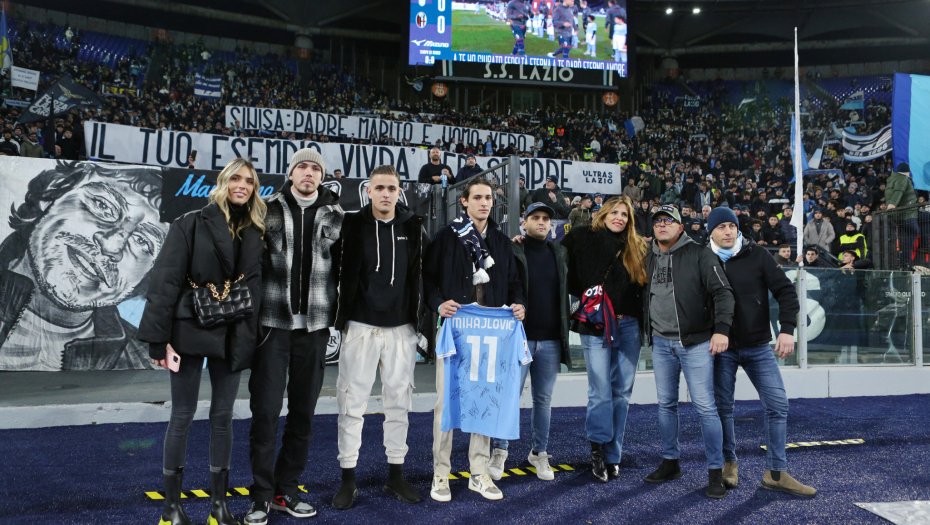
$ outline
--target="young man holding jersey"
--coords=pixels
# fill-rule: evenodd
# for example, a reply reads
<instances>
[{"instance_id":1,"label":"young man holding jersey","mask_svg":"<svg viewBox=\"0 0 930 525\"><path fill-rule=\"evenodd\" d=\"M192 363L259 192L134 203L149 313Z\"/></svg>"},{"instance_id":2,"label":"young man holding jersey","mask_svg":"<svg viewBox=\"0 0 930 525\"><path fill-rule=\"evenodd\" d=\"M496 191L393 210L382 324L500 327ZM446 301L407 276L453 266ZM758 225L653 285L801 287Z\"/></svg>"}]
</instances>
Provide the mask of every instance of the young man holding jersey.
<instances>
[{"instance_id":1,"label":"young man holding jersey","mask_svg":"<svg viewBox=\"0 0 930 525\"><path fill-rule=\"evenodd\" d=\"M489 216L493 205L493 190L490 182L483 178L476 177L469 180L462 189L461 204L464 210L459 217L440 229L426 250L423 265L423 284L427 306L445 319L452 317L463 304L476 303L483 306L496 307L511 305L516 320L523 321L525 312L525 302L510 240ZM433 441L434 475L430 497L441 502L450 501L449 475L451 471L452 431L441 431L445 373L442 359L438 359L436 369L437 403L434 412ZM469 453L470 472L469 489L478 492L487 499L499 500L504 497L489 475L490 437L472 433L470 438Z\"/></svg>"}]
</instances>

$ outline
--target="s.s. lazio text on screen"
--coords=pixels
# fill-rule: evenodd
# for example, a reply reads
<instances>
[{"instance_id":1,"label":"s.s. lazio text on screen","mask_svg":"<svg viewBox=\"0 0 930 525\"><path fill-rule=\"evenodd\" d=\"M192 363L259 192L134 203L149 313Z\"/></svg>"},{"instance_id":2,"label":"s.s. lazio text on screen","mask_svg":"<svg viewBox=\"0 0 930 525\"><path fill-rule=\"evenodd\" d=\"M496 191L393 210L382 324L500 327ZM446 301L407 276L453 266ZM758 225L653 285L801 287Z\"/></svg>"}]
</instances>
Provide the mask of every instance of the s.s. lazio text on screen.
<instances>
[{"instance_id":1,"label":"s.s. lazio text on screen","mask_svg":"<svg viewBox=\"0 0 930 525\"><path fill-rule=\"evenodd\" d=\"M339 168L345 177L366 178L378 165L387 164L394 166L404 181L416 180L421 167L429 162L429 151L423 148L359 145L340 143L321 143L304 140L267 139L255 137L244 138L179 131L166 131L87 121L85 125L85 146L89 158L102 161L186 168L191 151L199 151L193 169L204 170L219 170L236 157L250 158L260 174L285 174L291 157L297 151L304 148L317 149L323 157L328 174ZM539 158L520 158L520 170L528 190L543 186L548 176L556 176L561 190L569 192L619 194L622 189L620 165ZM456 171L465 165L466 155L442 151L440 161ZM477 157L477 166L483 170L509 160L501 157Z\"/></svg>"}]
</instances>

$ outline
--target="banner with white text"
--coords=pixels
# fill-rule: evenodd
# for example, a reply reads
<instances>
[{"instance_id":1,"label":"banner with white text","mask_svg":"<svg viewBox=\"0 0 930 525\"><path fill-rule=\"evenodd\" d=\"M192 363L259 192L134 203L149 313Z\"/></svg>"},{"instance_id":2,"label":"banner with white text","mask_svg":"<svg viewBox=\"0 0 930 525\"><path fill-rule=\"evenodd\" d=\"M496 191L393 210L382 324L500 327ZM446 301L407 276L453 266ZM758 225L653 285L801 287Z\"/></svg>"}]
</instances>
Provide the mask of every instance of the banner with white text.
<instances>
[{"instance_id":1,"label":"banner with white text","mask_svg":"<svg viewBox=\"0 0 930 525\"><path fill-rule=\"evenodd\" d=\"M386 120L381 118L329 114L298 110L231 106L226 106L226 126L248 129L314 134L349 139L384 139L391 137L399 143L406 139L413 145L429 144L434 145L437 140L456 143L460 140L465 144L477 145L479 141L487 141L489 136L495 147L512 145L521 151L529 151L536 139L531 135L501 132L454 126Z\"/></svg>"},{"instance_id":2,"label":"banner with white text","mask_svg":"<svg viewBox=\"0 0 930 525\"><path fill-rule=\"evenodd\" d=\"M341 169L345 177L366 178L375 167L386 163L394 166L403 180L412 181L417 179L420 168L428 162L428 151L422 148L374 146L256 138L243 138L178 131L165 131L89 121L85 123L85 143L89 158L94 160L173 167L188 167L187 160L193 150L198 152L194 168L201 170L220 170L236 157L250 158L259 173L285 174L291 156L301 148L317 149L324 158L326 172L330 174L336 169ZM520 158L521 174L526 177L526 188L533 189L544 185L548 176L557 176L559 187L565 192L616 195L622 191L620 165L537 158ZM465 155L443 152L441 162L447 164L456 172L465 164ZM500 157L477 157L477 166L486 169L508 160Z\"/></svg>"}]
</instances>

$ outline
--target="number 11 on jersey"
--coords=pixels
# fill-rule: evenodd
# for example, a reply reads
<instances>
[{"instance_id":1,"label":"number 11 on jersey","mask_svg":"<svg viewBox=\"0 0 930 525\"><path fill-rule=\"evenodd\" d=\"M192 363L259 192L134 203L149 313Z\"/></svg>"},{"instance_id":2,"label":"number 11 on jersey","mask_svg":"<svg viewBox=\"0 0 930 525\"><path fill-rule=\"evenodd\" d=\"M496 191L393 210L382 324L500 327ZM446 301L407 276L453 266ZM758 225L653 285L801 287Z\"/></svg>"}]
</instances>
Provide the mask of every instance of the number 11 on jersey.
<instances>
[{"instance_id":1,"label":"number 11 on jersey","mask_svg":"<svg viewBox=\"0 0 930 525\"><path fill-rule=\"evenodd\" d=\"M471 347L471 356L470 381L478 381L478 376L480 364L481 348L481 336L467 336L466 341ZM488 346L489 350L487 372L487 383L495 383L496 358L498 338L494 336L484 336L484 344Z\"/></svg>"}]
</instances>

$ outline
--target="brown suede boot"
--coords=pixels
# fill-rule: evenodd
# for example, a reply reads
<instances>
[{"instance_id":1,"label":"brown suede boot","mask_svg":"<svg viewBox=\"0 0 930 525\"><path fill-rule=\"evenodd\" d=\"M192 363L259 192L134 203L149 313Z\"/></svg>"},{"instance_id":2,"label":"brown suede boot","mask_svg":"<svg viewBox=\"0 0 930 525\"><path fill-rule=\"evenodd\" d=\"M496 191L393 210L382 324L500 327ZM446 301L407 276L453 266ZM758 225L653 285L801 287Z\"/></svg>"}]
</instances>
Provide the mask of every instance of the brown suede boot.
<instances>
[{"instance_id":1,"label":"brown suede boot","mask_svg":"<svg viewBox=\"0 0 930 525\"><path fill-rule=\"evenodd\" d=\"M787 472L770 471L766 470L764 475L761 487L767 490L784 492L803 497L809 498L814 497L818 492L812 487L804 485L792 478Z\"/></svg>"},{"instance_id":2,"label":"brown suede boot","mask_svg":"<svg viewBox=\"0 0 930 525\"><path fill-rule=\"evenodd\" d=\"M725 462L722 473L723 473L723 480L724 484L727 489L735 489L738 485L738 473L737 462Z\"/></svg>"}]
</instances>

